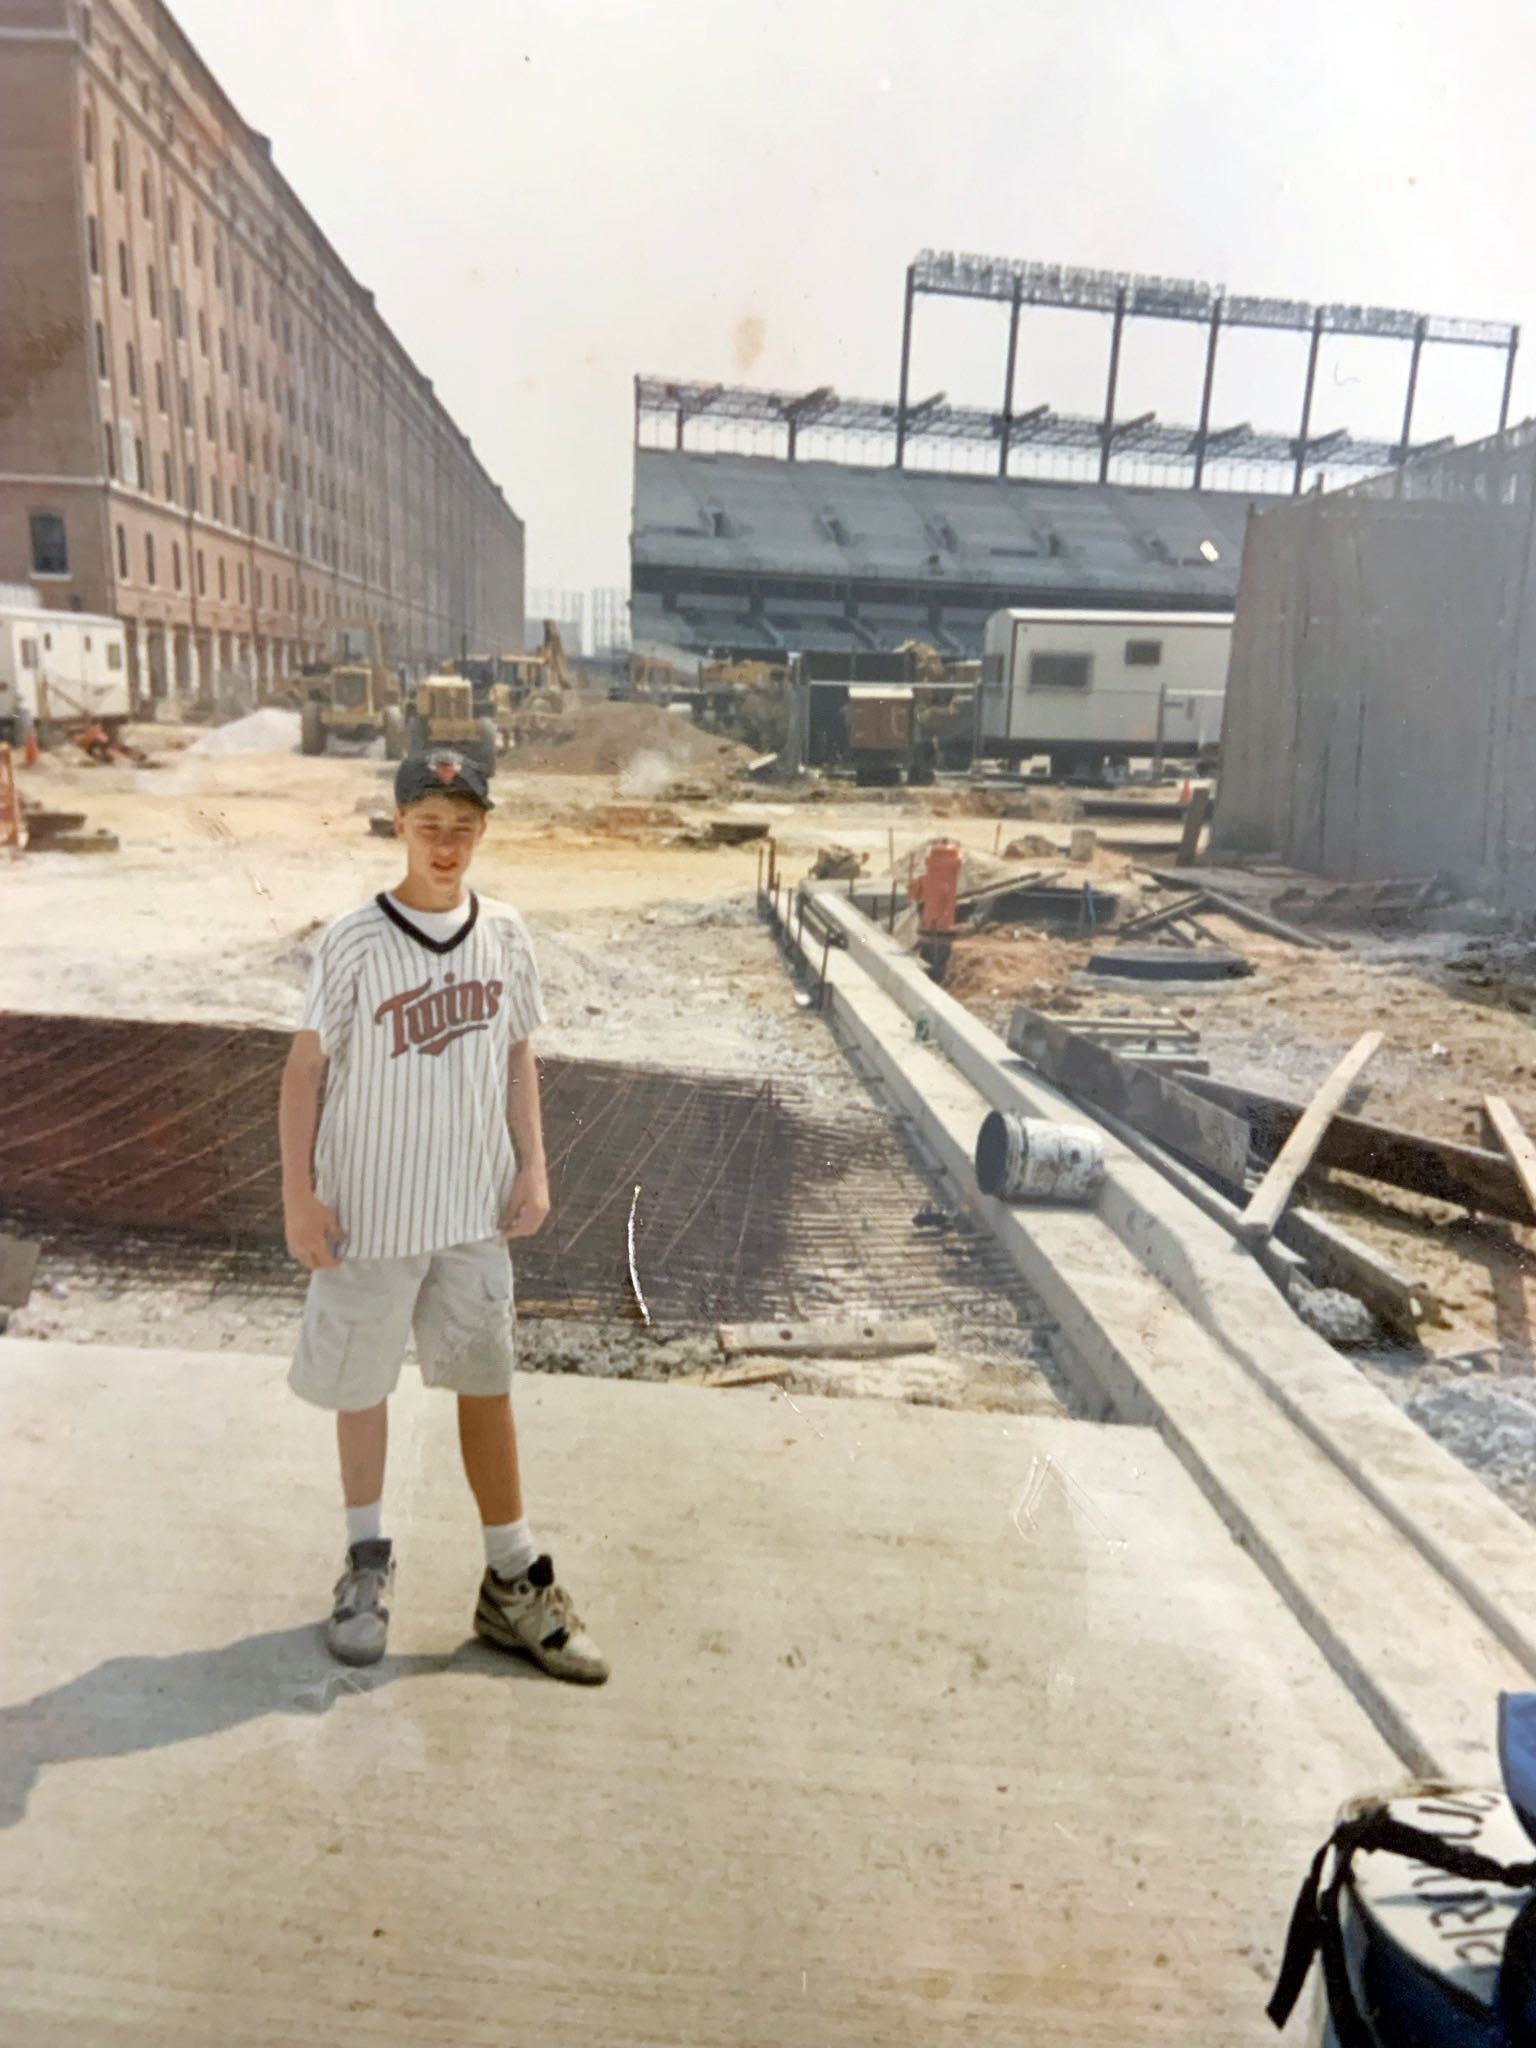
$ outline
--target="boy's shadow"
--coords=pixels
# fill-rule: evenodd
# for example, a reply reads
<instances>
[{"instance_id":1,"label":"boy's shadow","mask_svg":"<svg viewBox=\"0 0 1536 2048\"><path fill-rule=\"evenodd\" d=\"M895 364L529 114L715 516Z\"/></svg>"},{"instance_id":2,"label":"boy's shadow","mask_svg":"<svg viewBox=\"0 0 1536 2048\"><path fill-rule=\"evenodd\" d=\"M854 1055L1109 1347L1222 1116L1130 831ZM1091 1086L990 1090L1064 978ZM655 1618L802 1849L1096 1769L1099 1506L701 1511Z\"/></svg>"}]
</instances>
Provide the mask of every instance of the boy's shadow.
<instances>
[{"instance_id":1,"label":"boy's shadow","mask_svg":"<svg viewBox=\"0 0 1536 2048\"><path fill-rule=\"evenodd\" d=\"M0 1708L0 1828L14 1825L24 1817L31 1790L45 1765L129 1755L213 1734L271 1714L322 1715L344 1693L370 1692L400 1679L461 1669L508 1677L536 1677L536 1673L518 1658L501 1655L470 1638L451 1652L390 1656L370 1667L346 1667L329 1658L314 1624L245 1637L220 1647L163 1656L120 1656L30 1699Z\"/></svg>"}]
</instances>

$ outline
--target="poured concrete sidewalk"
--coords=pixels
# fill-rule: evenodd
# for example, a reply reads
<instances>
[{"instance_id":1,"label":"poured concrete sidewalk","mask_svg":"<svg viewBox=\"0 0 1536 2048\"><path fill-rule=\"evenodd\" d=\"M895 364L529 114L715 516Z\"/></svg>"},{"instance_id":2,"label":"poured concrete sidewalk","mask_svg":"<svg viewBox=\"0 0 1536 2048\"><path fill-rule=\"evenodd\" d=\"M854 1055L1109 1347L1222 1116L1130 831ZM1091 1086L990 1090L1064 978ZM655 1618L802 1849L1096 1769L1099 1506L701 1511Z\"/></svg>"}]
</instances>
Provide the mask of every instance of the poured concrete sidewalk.
<instances>
[{"instance_id":1,"label":"poured concrete sidewalk","mask_svg":"<svg viewBox=\"0 0 1536 2048\"><path fill-rule=\"evenodd\" d=\"M892 1404L528 1377L518 1391L531 1515L616 1669L601 1692L563 1688L468 1639L480 1558L475 1516L457 1469L452 1403L408 1383L395 1405L387 1522L402 1553L390 1658L368 1673L341 1672L317 1639L340 1549L328 1423L290 1398L274 1361L0 1341L0 1427L8 1450L0 1516L0 2036L9 2048L239 2048L315 2042L445 2048L842 2044L1255 2043L1275 2039L1262 2012L1294 1887L1343 1796L1397 1781L1394 1758L1156 1435L1055 1419L958 1415Z\"/></svg>"}]
</instances>

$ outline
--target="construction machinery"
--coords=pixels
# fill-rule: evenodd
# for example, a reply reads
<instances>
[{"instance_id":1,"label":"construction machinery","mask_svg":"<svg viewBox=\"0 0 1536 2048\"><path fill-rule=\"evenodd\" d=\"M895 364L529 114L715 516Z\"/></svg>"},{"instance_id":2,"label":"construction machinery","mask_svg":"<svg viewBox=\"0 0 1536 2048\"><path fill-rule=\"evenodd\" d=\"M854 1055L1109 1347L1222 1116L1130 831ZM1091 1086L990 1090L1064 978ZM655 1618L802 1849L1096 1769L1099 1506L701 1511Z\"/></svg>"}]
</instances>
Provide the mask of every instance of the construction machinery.
<instances>
[{"instance_id":1,"label":"construction machinery","mask_svg":"<svg viewBox=\"0 0 1536 2048\"><path fill-rule=\"evenodd\" d=\"M935 779L937 748L921 727L915 690L909 684L851 684L847 690L846 739L858 786L890 786L905 781L913 785L931 784Z\"/></svg>"},{"instance_id":2,"label":"construction machinery","mask_svg":"<svg viewBox=\"0 0 1536 2048\"><path fill-rule=\"evenodd\" d=\"M407 751L418 752L434 745L454 745L478 763L488 778L494 772L499 753L513 744L512 702L507 685L496 683L477 688L475 680L455 672L438 672L416 681L408 714L402 724L399 753L390 748L391 758L399 758Z\"/></svg>"},{"instance_id":3,"label":"construction machinery","mask_svg":"<svg viewBox=\"0 0 1536 2048\"><path fill-rule=\"evenodd\" d=\"M367 741L383 736L389 758L401 758L405 750L405 719L399 674L386 662L382 635L376 624L337 627L330 664L317 673L305 675L301 684L301 751L307 755L322 755L332 741Z\"/></svg>"}]
</instances>

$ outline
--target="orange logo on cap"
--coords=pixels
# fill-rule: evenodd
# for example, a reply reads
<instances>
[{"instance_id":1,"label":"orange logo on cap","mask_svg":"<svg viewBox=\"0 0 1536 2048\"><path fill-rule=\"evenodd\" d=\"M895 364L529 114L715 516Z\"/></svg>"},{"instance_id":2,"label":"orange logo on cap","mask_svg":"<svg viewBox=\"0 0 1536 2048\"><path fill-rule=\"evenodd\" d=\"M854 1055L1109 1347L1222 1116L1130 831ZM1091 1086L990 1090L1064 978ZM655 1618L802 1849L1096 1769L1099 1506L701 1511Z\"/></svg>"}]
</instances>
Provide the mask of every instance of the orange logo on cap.
<instances>
[{"instance_id":1,"label":"orange logo on cap","mask_svg":"<svg viewBox=\"0 0 1536 2048\"><path fill-rule=\"evenodd\" d=\"M434 765L439 780L446 785L450 784L458 778L458 763L448 756L437 760Z\"/></svg>"}]
</instances>

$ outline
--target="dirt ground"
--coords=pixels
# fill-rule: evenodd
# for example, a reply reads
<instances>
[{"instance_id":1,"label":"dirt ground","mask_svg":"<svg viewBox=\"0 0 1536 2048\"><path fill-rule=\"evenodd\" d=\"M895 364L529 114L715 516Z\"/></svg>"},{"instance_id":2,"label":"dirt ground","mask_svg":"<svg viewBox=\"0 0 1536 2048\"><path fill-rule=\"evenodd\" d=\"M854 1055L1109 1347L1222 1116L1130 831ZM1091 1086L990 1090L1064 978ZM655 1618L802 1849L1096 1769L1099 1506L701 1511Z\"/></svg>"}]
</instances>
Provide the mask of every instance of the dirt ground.
<instances>
[{"instance_id":1,"label":"dirt ground","mask_svg":"<svg viewBox=\"0 0 1536 2048\"><path fill-rule=\"evenodd\" d=\"M866 879L903 875L938 835L961 842L970 886L1008 869L1044 870L1119 898L1121 917L1158 896L1140 862L1171 860L1176 825L1102 822L1091 861L1067 858L1077 803L1064 792L868 791L835 784L796 799L725 776L742 758L652 712L616 753L592 730L502 770L475 884L523 908L538 940L551 1018L541 1042L551 1051L780 1078L828 1117L863 1097L825 1026L805 1009L754 914L761 847L680 844L721 817L761 825L776 841L781 873L797 880L829 844L853 852ZM78 811L121 839L116 853L87 856L32 850L0 866L7 938L0 964L0 1004L9 1009L292 1025L317 926L398 877L395 847L369 831L369 814L388 809L390 766L380 758L189 752L195 729L154 726L134 734L156 766L99 768L52 754L21 777L27 803ZM1536 1130L1536 967L1524 982L1510 966L1511 943L1456 933L1350 934L1346 951L1307 951L1212 917L1205 921L1256 969L1239 982L1132 984L1090 976L1086 962L1103 934L994 926L957 943L946 985L1000 1031L1021 999L1065 1016L1170 1009L1197 1028L1215 1076L1303 1098L1362 1030L1381 1027L1387 1042L1368 1070L1368 1116L1427 1134L1475 1141L1480 1096L1497 1091ZM1384 1344L1355 1352L1359 1366L1526 1511L1536 1514L1536 1234L1336 1174L1318 1178L1307 1197L1418 1278L1443 1306L1415 1354ZM261 1289L208 1315L171 1296L146 1297L146 1324L168 1339L237 1345L286 1326L260 1309ZM12 1325L68 1334L101 1319L86 1263Z\"/></svg>"},{"instance_id":2,"label":"dirt ground","mask_svg":"<svg viewBox=\"0 0 1536 2048\"><path fill-rule=\"evenodd\" d=\"M20 774L27 806L86 813L87 828L117 834L117 851L79 856L38 847L0 861L6 944L0 955L0 1009L293 1027L317 931L332 917L400 878L396 845L370 831L369 816L388 809L391 764L360 754L307 758L295 752L192 752L198 729L152 726L129 735L158 765L98 767L54 753ZM798 992L756 911L758 847L681 845L680 835L727 816L777 832L783 860L807 869L827 831L821 808L700 790L699 773L721 759L715 742L658 752L653 712L632 736L639 750L606 774L503 767L494 779L495 809L472 875L477 889L513 901L530 919L549 1013L537 1043L548 1053L774 1079L803 1111L833 1123L870 1118L871 1102L822 1019ZM17 1335L282 1352L290 1350L302 1278L281 1256L166 1262L151 1245L98 1246L78 1235L56 1251L29 1305L10 1320ZM1034 1366L1032 1334L1021 1329L1017 1369L983 1351L794 1370L788 1387L1010 1409L1059 1406ZM664 1378L702 1369L713 1357L703 1340L657 1341L635 1331L577 1324L525 1325L522 1355L534 1368ZM889 851L888 832L857 805L845 832Z\"/></svg>"},{"instance_id":3,"label":"dirt ground","mask_svg":"<svg viewBox=\"0 0 1536 2048\"><path fill-rule=\"evenodd\" d=\"M981 934L957 945L946 984L1001 1033L1017 1000L1073 1018L1171 1011L1198 1031L1214 1077L1303 1101L1362 1032L1380 1028L1386 1040L1362 1077L1368 1091L1360 1115L1425 1135L1480 1144L1478 1108L1485 1093L1503 1094L1529 1129L1536 1131L1536 1024L1464 980L1470 942L1462 932L1388 935L1351 932L1346 951L1307 951L1213 915L1201 919L1215 937L1246 954L1256 971L1244 980L1129 984L1088 973L1093 937L1054 937L1023 930ZM1521 1512L1536 1520L1536 1231L1341 1173L1324 1172L1305 1183L1306 1200L1419 1282L1439 1303L1439 1319L1423 1324L1419 1351L1385 1341L1350 1351L1360 1369ZM1104 887L1137 885L1131 861L1100 855Z\"/></svg>"}]
</instances>

